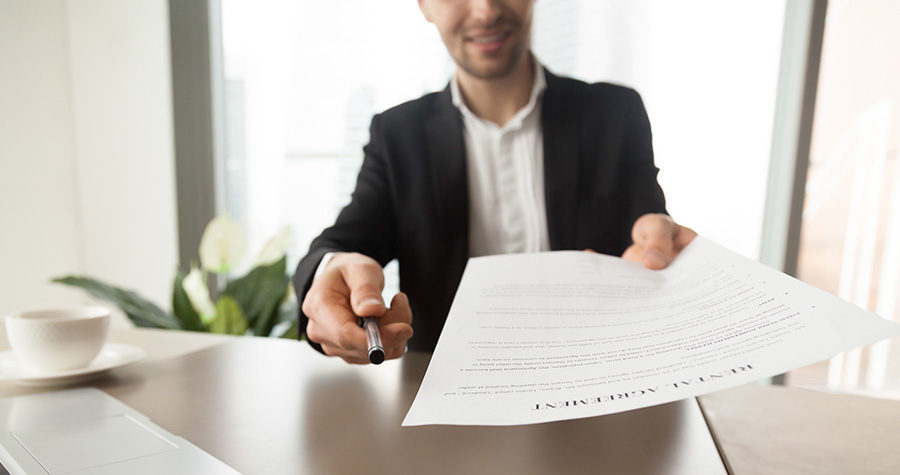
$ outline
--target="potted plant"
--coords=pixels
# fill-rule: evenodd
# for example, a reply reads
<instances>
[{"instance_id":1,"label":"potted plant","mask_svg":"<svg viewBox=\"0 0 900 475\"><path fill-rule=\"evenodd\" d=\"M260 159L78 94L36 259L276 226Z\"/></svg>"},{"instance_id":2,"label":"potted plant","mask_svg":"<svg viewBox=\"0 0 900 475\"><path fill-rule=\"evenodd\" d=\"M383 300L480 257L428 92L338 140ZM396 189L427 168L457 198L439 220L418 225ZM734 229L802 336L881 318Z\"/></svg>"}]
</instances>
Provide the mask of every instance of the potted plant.
<instances>
[{"instance_id":1,"label":"potted plant","mask_svg":"<svg viewBox=\"0 0 900 475\"><path fill-rule=\"evenodd\" d=\"M189 274L177 270L173 282L171 311L167 312L154 303L129 290L114 286L86 276L66 276L54 279L55 282L83 289L91 295L116 305L136 326L241 335L297 338L297 303L286 267L286 249L290 241L290 228L284 228L267 242L246 275L230 279L230 273L244 258L246 242L240 227L228 216L220 216L209 222L204 231L199 248L200 268L193 262ZM217 274L225 283L213 298L207 283L210 274Z\"/></svg>"}]
</instances>

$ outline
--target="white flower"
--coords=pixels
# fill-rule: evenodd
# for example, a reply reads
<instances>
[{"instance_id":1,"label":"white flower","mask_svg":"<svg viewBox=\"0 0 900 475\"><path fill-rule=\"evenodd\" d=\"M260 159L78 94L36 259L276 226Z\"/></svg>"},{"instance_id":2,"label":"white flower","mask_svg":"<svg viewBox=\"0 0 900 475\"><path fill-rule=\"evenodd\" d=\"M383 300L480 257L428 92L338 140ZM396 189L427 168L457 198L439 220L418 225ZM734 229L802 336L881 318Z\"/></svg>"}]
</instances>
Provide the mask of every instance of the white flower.
<instances>
[{"instance_id":1,"label":"white flower","mask_svg":"<svg viewBox=\"0 0 900 475\"><path fill-rule=\"evenodd\" d=\"M283 257L291 241L291 230L289 226L285 226L274 236L268 240L258 255L256 265L268 265L277 261Z\"/></svg>"},{"instance_id":2,"label":"white flower","mask_svg":"<svg viewBox=\"0 0 900 475\"><path fill-rule=\"evenodd\" d=\"M215 306L211 300L207 285L200 270L193 266L188 275L183 279L182 286L190 301L193 308L200 316L203 323L208 324L216 318L216 311Z\"/></svg>"},{"instance_id":3,"label":"white flower","mask_svg":"<svg viewBox=\"0 0 900 475\"><path fill-rule=\"evenodd\" d=\"M245 253L246 241L242 231L236 222L226 216L220 216L213 219L206 227L200 242L199 253L202 267L210 272L223 273L237 266Z\"/></svg>"}]
</instances>

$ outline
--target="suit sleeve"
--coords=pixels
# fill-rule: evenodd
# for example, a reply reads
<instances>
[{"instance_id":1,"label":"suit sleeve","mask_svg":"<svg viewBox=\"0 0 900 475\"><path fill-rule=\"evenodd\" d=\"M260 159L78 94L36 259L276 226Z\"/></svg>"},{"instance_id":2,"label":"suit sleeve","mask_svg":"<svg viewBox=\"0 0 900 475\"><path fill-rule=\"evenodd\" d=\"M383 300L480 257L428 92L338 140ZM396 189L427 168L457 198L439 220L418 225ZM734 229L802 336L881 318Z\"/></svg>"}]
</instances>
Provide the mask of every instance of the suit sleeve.
<instances>
[{"instance_id":1,"label":"suit sleeve","mask_svg":"<svg viewBox=\"0 0 900 475\"><path fill-rule=\"evenodd\" d=\"M370 141L364 148L364 158L350 203L342 209L333 225L322 232L311 244L308 253L300 262L293 278L293 284L299 302L298 335L305 335L308 318L302 311L302 303L310 287L321 259L329 252L357 252L371 257L384 266L395 257L394 243L396 233L388 166L383 153L384 138L378 115L372 119L370 130ZM314 349L322 353L320 345L309 342Z\"/></svg>"},{"instance_id":2,"label":"suit sleeve","mask_svg":"<svg viewBox=\"0 0 900 475\"><path fill-rule=\"evenodd\" d=\"M657 180L657 176L659 171L654 162L651 127L645 107L639 94L635 91L629 90L631 97L629 103L630 121L625 144L625 153L626 165L622 191L625 198L625 206L626 212L625 219L626 227L622 242L632 244L631 230L635 221L641 216L648 213L661 213L668 214L666 209L664 193Z\"/></svg>"}]
</instances>

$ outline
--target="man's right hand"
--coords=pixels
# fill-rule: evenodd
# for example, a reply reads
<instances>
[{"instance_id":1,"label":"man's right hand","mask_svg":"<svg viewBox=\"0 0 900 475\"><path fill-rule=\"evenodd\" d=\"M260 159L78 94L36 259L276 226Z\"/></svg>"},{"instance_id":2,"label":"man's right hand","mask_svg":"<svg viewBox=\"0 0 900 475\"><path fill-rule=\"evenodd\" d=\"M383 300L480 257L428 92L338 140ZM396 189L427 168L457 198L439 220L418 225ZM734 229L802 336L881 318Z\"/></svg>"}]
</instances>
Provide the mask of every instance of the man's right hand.
<instances>
[{"instance_id":1,"label":"man's right hand","mask_svg":"<svg viewBox=\"0 0 900 475\"><path fill-rule=\"evenodd\" d=\"M403 356L407 340L412 336L412 314L407 296L401 292L392 299L390 308L386 308L381 296L384 285L383 269L373 258L357 253L341 253L331 260L319 276L315 278L302 304L302 310L309 320L306 330L307 339L319 344L327 355L340 357L349 363L360 364L369 363L367 342L364 330L359 326L358 317L379 317L379 329L387 360Z\"/></svg>"}]
</instances>

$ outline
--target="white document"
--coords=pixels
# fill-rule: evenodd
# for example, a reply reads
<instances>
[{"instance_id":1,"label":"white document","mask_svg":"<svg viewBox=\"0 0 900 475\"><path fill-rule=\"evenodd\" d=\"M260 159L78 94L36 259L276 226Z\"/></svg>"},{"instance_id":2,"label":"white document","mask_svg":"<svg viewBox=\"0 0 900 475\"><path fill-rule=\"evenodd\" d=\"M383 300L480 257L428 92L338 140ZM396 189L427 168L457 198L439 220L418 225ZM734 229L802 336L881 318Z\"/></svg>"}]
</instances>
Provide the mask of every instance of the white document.
<instances>
[{"instance_id":1,"label":"white document","mask_svg":"<svg viewBox=\"0 0 900 475\"><path fill-rule=\"evenodd\" d=\"M516 425L596 416L651 406L728 388L785 372L885 338L900 335L900 326L704 239L696 238L666 270L654 271L618 258L578 251L493 256L470 259L424 380L403 425L449 424L460 425Z\"/></svg>"}]
</instances>

